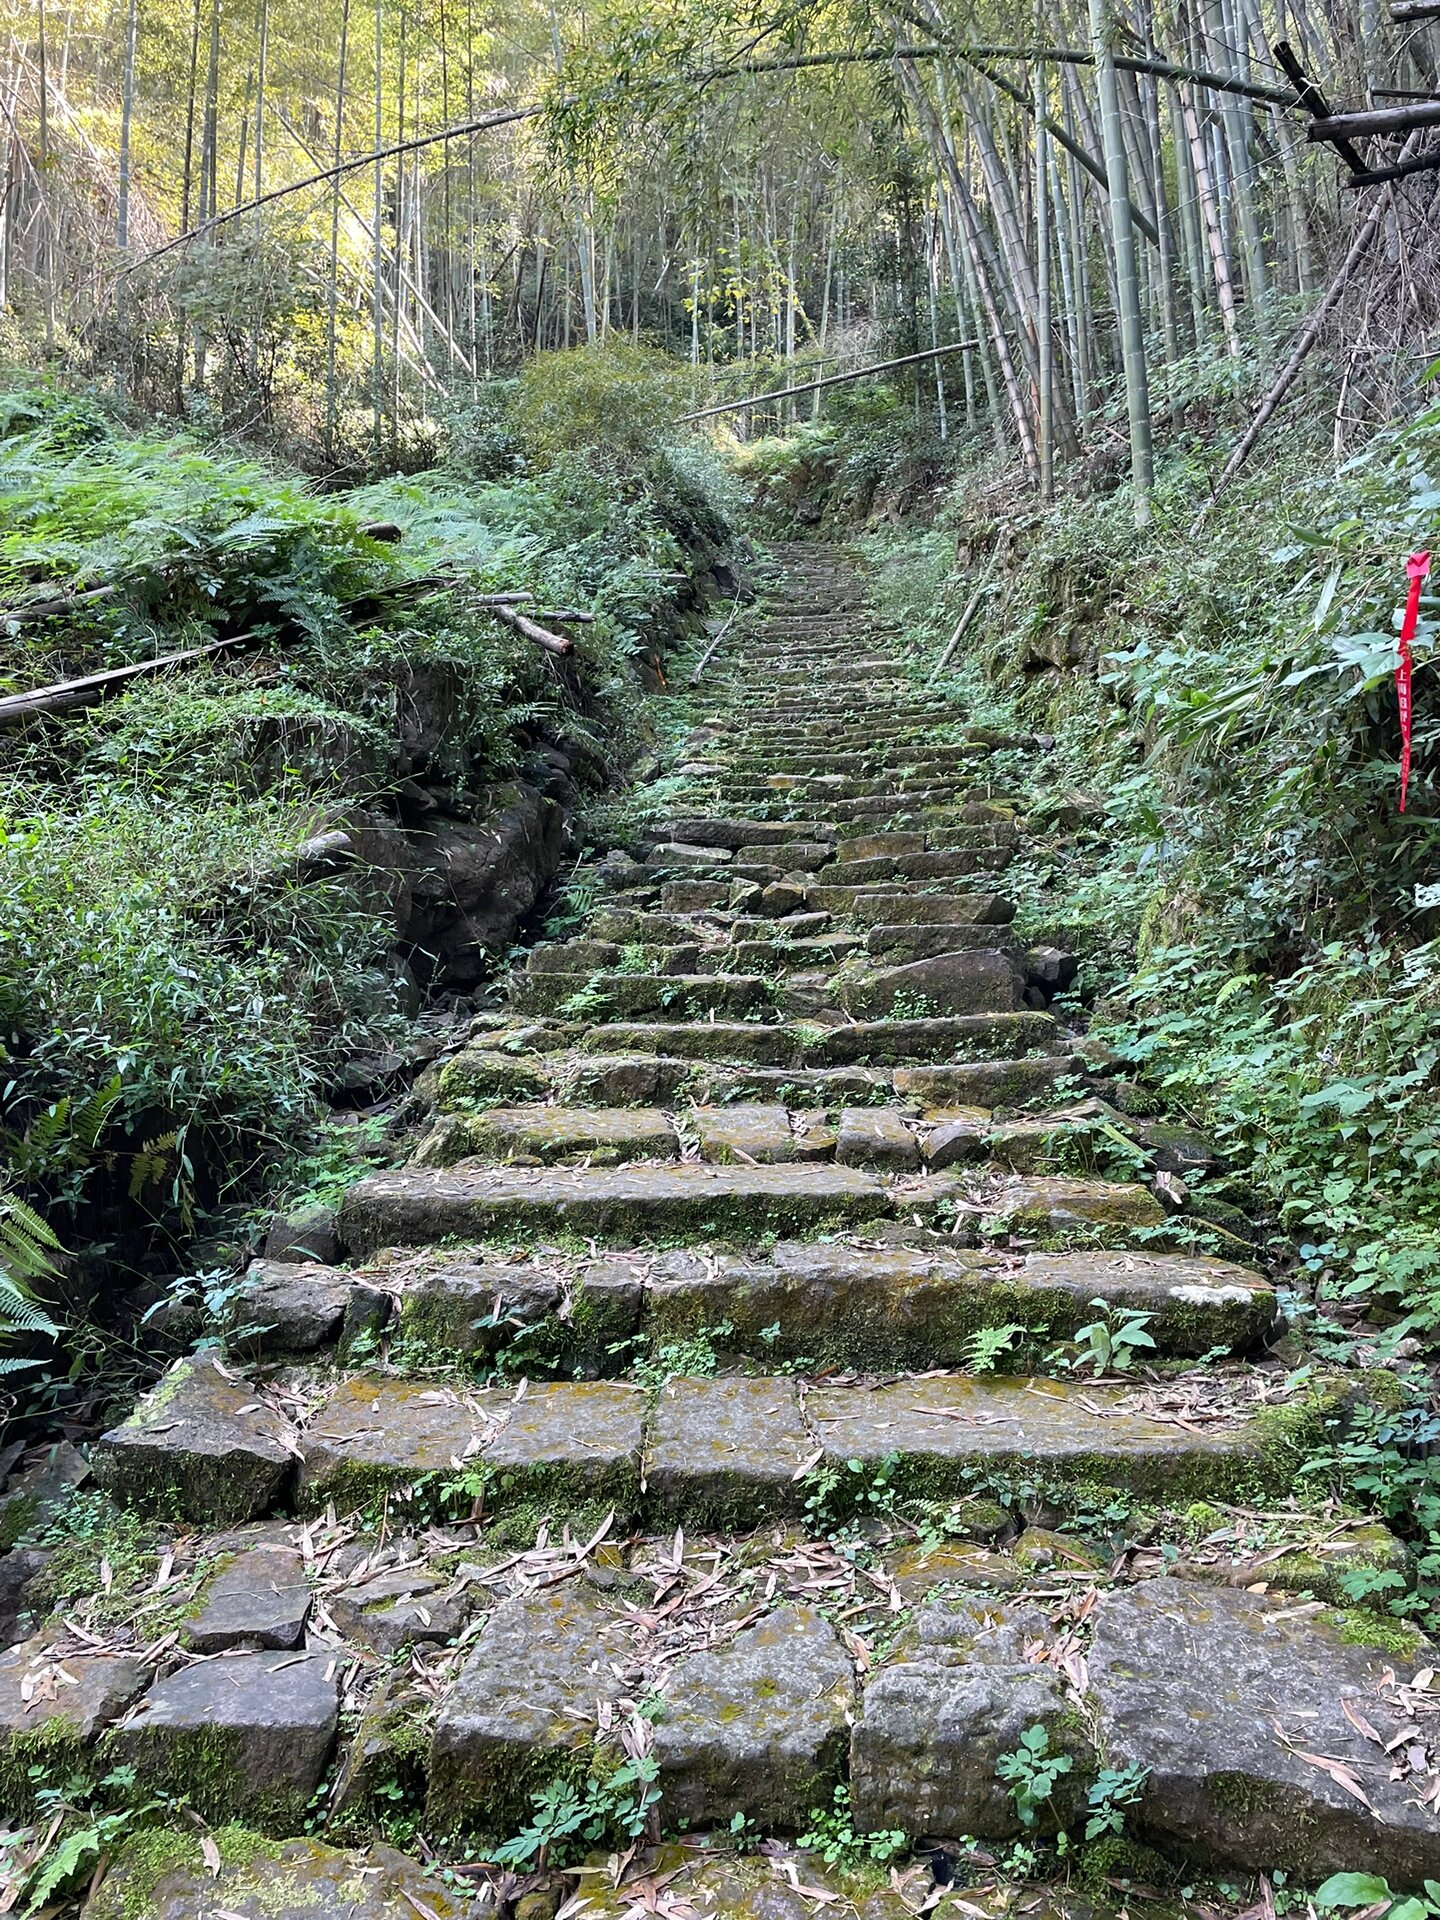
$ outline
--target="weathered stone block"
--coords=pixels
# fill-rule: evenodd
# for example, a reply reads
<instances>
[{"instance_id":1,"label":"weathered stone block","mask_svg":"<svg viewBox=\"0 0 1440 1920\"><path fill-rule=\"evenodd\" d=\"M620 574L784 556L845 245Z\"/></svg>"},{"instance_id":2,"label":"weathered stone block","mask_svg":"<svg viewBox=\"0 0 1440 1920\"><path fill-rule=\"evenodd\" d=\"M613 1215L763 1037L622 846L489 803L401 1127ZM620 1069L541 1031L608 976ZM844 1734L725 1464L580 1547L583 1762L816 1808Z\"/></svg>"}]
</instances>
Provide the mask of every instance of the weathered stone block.
<instances>
[{"instance_id":1,"label":"weathered stone block","mask_svg":"<svg viewBox=\"0 0 1440 1920\"><path fill-rule=\"evenodd\" d=\"M1440 1875L1440 1819L1419 1794L1434 1782L1428 1764L1415 1776L1402 1758L1399 1779L1385 1747L1412 1720L1400 1695L1415 1665L1435 1666L1435 1648L1418 1649L1414 1660L1348 1643L1328 1616L1247 1592L1158 1578L1101 1598L1088 1672L1098 1734L1110 1762L1148 1769L1140 1816L1149 1831L1203 1860L1219 1860L1256 1872L1280 1868L1318 1880L1337 1870L1382 1874L1398 1892ZM1355 1719L1380 1736L1373 1742Z\"/></svg>"},{"instance_id":2,"label":"weathered stone block","mask_svg":"<svg viewBox=\"0 0 1440 1920\"><path fill-rule=\"evenodd\" d=\"M431 1746L428 1815L441 1831L474 1828L501 1836L515 1830L529 1810L529 1796L559 1774L586 1774L599 1704L612 1703L629 1693L627 1669L634 1657L634 1642L625 1617L585 1588L571 1583L501 1602L486 1624L437 1717Z\"/></svg>"},{"instance_id":3,"label":"weathered stone block","mask_svg":"<svg viewBox=\"0 0 1440 1920\"><path fill-rule=\"evenodd\" d=\"M258 1547L235 1557L210 1580L203 1594L200 1610L189 1619L183 1631L184 1641L197 1653L218 1653L240 1645L260 1649L293 1649L301 1645L312 1601L300 1553L283 1547Z\"/></svg>"},{"instance_id":4,"label":"weathered stone block","mask_svg":"<svg viewBox=\"0 0 1440 1920\"><path fill-rule=\"evenodd\" d=\"M1082 1797L1090 1748L1056 1672L1031 1658L1029 1650L1046 1639L1049 1621L1041 1610L988 1600L924 1605L890 1658L867 1682L851 1742L851 1793L857 1829L1004 1839L1023 1831L1013 1797L995 1772L999 1758L1016 1750L1022 1734L1033 1725L1045 1727L1051 1750L1071 1755L1072 1769L1060 1779L1043 1825L1062 1826Z\"/></svg>"},{"instance_id":5,"label":"weathered stone block","mask_svg":"<svg viewBox=\"0 0 1440 1920\"><path fill-rule=\"evenodd\" d=\"M100 1437L92 1450L92 1465L97 1481L123 1504L149 1512L220 1524L250 1519L267 1511L281 1494L292 1467L287 1424L247 1383L227 1378L209 1356L179 1361L125 1422Z\"/></svg>"},{"instance_id":6,"label":"weathered stone block","mask_svg":"<svg viewBox=\"0 0 1440 1920\"><path fill-rule=\"evenodd\" d=\"M134 1767L145 1788L183 1795L202 1817L213 1822L243 1817L273 1831L295 1830L324 1772L336 1732L339 1705L332 1656L259 1652L223 1657L182 1668L155 1683L131 1714L112 1733L107 1744L113 1757Z\"/></svg>"},{"instance_id":7,"label":"weathered stone block","mask_svg":"<svg viewBox=\"0 0 1440 1920\"><path fill-rule=\"evenodd\" d=\"M661 1391L650 1420L645 1469L648 1502L653 1510L698 1524L747 1526L774 1512L791 1510L796 1505L795 1474L814 1448L800 1412L795 1383L789 1379L726 1376L716 1379L675 1377Z\"/></svg>"},{"instance_id":8,"label":"weathered stone block","mask_svg":"<svg viewBox=\"0 0 1440 1920\"><path fill-rule=\"evenodd\" d=\"M32 1811L36 1784L56 1785L80 1765L84 1750L123 1712L145 1684L145 1670L139 1660L126 1655L95 1655L57 1651L54 1636L42 1633L0 1654L0 1805L11 1822ZM40 1783L30 1777L31 1766L44 1769Z\"/></svg>"},{"instance_id":9,"label":"weathered stone block","mask_svg":"<svg viewBox=\"0 0 1440 1920\"><path fill-rule=\"evenodd\" d=\"M676 1665L665 1685L665 1711L655 1727L654 1742L667 1821L680 1828L724 1825L740 1809L767 1831L800 1829L814 1807L828 1805L843 1762L854 1692L853 1667L832 1626L810 1608L778 1609L719 1649L691 1656Z\"/></svg>"}]
</instances>

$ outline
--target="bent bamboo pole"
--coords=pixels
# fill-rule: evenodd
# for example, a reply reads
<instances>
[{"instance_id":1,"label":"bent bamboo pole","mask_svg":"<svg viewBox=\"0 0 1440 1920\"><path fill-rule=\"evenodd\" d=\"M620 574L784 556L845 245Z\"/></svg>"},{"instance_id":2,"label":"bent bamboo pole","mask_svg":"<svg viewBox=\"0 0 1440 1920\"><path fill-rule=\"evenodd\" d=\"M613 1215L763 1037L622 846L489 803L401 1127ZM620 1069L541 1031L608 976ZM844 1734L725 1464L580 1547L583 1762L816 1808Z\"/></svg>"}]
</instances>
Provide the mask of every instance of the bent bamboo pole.
<instances>
[{"instance_id":1,"label":"bent bamboo pole","mask_svg":"<svg viewBox=\"0 0 1440 1920\"><path fill-rule=\"evenodd\" d=\"M973 339L953 343L870 365L848 372L738 400L720 403L677 417L675 424L685 424L726 413L745 410L857 380L864 377L935 359L943 355L978 348L979 342Z\"/></svg>"}]
</instances>

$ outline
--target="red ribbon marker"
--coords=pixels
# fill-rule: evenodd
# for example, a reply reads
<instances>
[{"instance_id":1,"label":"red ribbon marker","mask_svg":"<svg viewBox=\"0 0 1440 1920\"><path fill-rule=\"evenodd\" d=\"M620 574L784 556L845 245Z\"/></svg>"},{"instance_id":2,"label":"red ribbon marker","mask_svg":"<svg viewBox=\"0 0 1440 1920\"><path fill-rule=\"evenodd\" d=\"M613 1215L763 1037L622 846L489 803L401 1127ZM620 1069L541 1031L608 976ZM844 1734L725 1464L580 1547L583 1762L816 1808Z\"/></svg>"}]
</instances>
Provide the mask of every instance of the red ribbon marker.
<instances>
[{"instance_id":1,"label":"red ribbon marker","mask_svg":"<svg viewBox=\"0 0 1440 1920\"><path fill-rule=\"evenodd\" d=\"M1412 668L1410 647L1416 630L1422 584L1429 574L1431 557L1429 551L1416 551L1407 560L1409 591L1398 642L1399 660L1395 674L1401 734L1400 789L1399 812L1404 814L1411 762L1412 700L1411 686Z\"/></svg>"}]
</instances>

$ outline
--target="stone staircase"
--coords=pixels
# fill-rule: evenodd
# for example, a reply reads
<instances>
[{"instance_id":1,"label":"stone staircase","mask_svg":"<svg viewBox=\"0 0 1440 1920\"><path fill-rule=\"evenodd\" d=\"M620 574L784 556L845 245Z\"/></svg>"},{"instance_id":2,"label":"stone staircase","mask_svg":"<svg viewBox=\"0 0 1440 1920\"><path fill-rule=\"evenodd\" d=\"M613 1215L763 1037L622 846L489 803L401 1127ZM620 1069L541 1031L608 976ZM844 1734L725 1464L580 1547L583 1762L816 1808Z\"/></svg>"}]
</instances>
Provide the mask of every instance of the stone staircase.
<instances>
[{"instance_id":1,"label":"stone staircase","mask_svg":"<svg viewBox=\"0 0 1440 1920\"><path fill-rule=\"evenodd\" d=\"M1021 742L973 725L911 680L842 554L809 545L768 550L762 611L710 666L666 794L636 840L581 870L571 894L592 903L580 935L536 947L509 994L428 1077L429 1121L408 1162L353 1184L319 1258L259 1258L228 1305L228 1350L187 1359L91 1451L94 1476L121 1509L154 1517L181 1597L169 1636L51 1617L0 1664L1 1785L46 1736L25 1677L63 1656L73 1679L44 1718L213 1821L234 1817L282 1836L319 1813L343 1838L367 1837L400 1802L435 1843L503 1839L556 1778L593 1791L627 1755L660 1792L648 1829L797 1834L845 1788L855 1827L926 1849L1026 1832L996 1765L1036 1726L1071 1762L1039 1822L1078 1830L1099 1767L1133 1771L1127 1833L1176 1863L1297 1876L1364 1867L1407 1886L1440 1871L1425 1643L1394 1621L1344 1606L1344 1571L1404 1564L1400 1545L1365 1517L1296 1499L1298 1467L1354 1385L1280 1360L1275 1292L1259 1271L1193 1248L1205 1222L1184 1208L1205 1144L1126 1116L1089 1082L1054 997L1074 963L1016 939L1003 876L1026 832L1001 770ZM1076 1359L1100 1326L1148 1364L1101 1378Z\"/></svg>"}]
</instances>

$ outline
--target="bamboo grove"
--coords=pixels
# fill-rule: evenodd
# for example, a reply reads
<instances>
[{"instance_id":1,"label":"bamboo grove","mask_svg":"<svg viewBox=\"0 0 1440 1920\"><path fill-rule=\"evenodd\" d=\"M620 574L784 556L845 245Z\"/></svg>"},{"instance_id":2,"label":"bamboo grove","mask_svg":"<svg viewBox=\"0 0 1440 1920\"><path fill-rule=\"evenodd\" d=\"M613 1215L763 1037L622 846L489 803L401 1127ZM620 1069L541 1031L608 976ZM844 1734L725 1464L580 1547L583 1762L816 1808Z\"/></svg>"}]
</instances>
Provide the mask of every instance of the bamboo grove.
<instances>
[{"instance_id":1,"label":"bamboo grove","mask_svg":"<svg viewBox=\"0 0 1440 1920\"><path fill-rule=\"evenodd\" d=\"M1274 49L1282 41L1334 100L1362 105L1435 88L1440 29L1345 0L898 0L888 6L609 0L597 10L440 0L21 0L0 63L0 352L13 365L38 357L113 386L127 403L281 443L323 472L423 456L427 420L442 406L474 405L529 353L626 338L692 364L702 400L955 342L974 343L913 372L914 399L942 436L992 435L1044 494L1073 461L1128 461L1145 516L1154 425L1282 370L1308 314L1340 361L1335 443L1395 404L1397 327L1434 317L1432 173L1364 193L1347 190L1330 149L1314 146Z\"/></svg>"}]
</instances>

